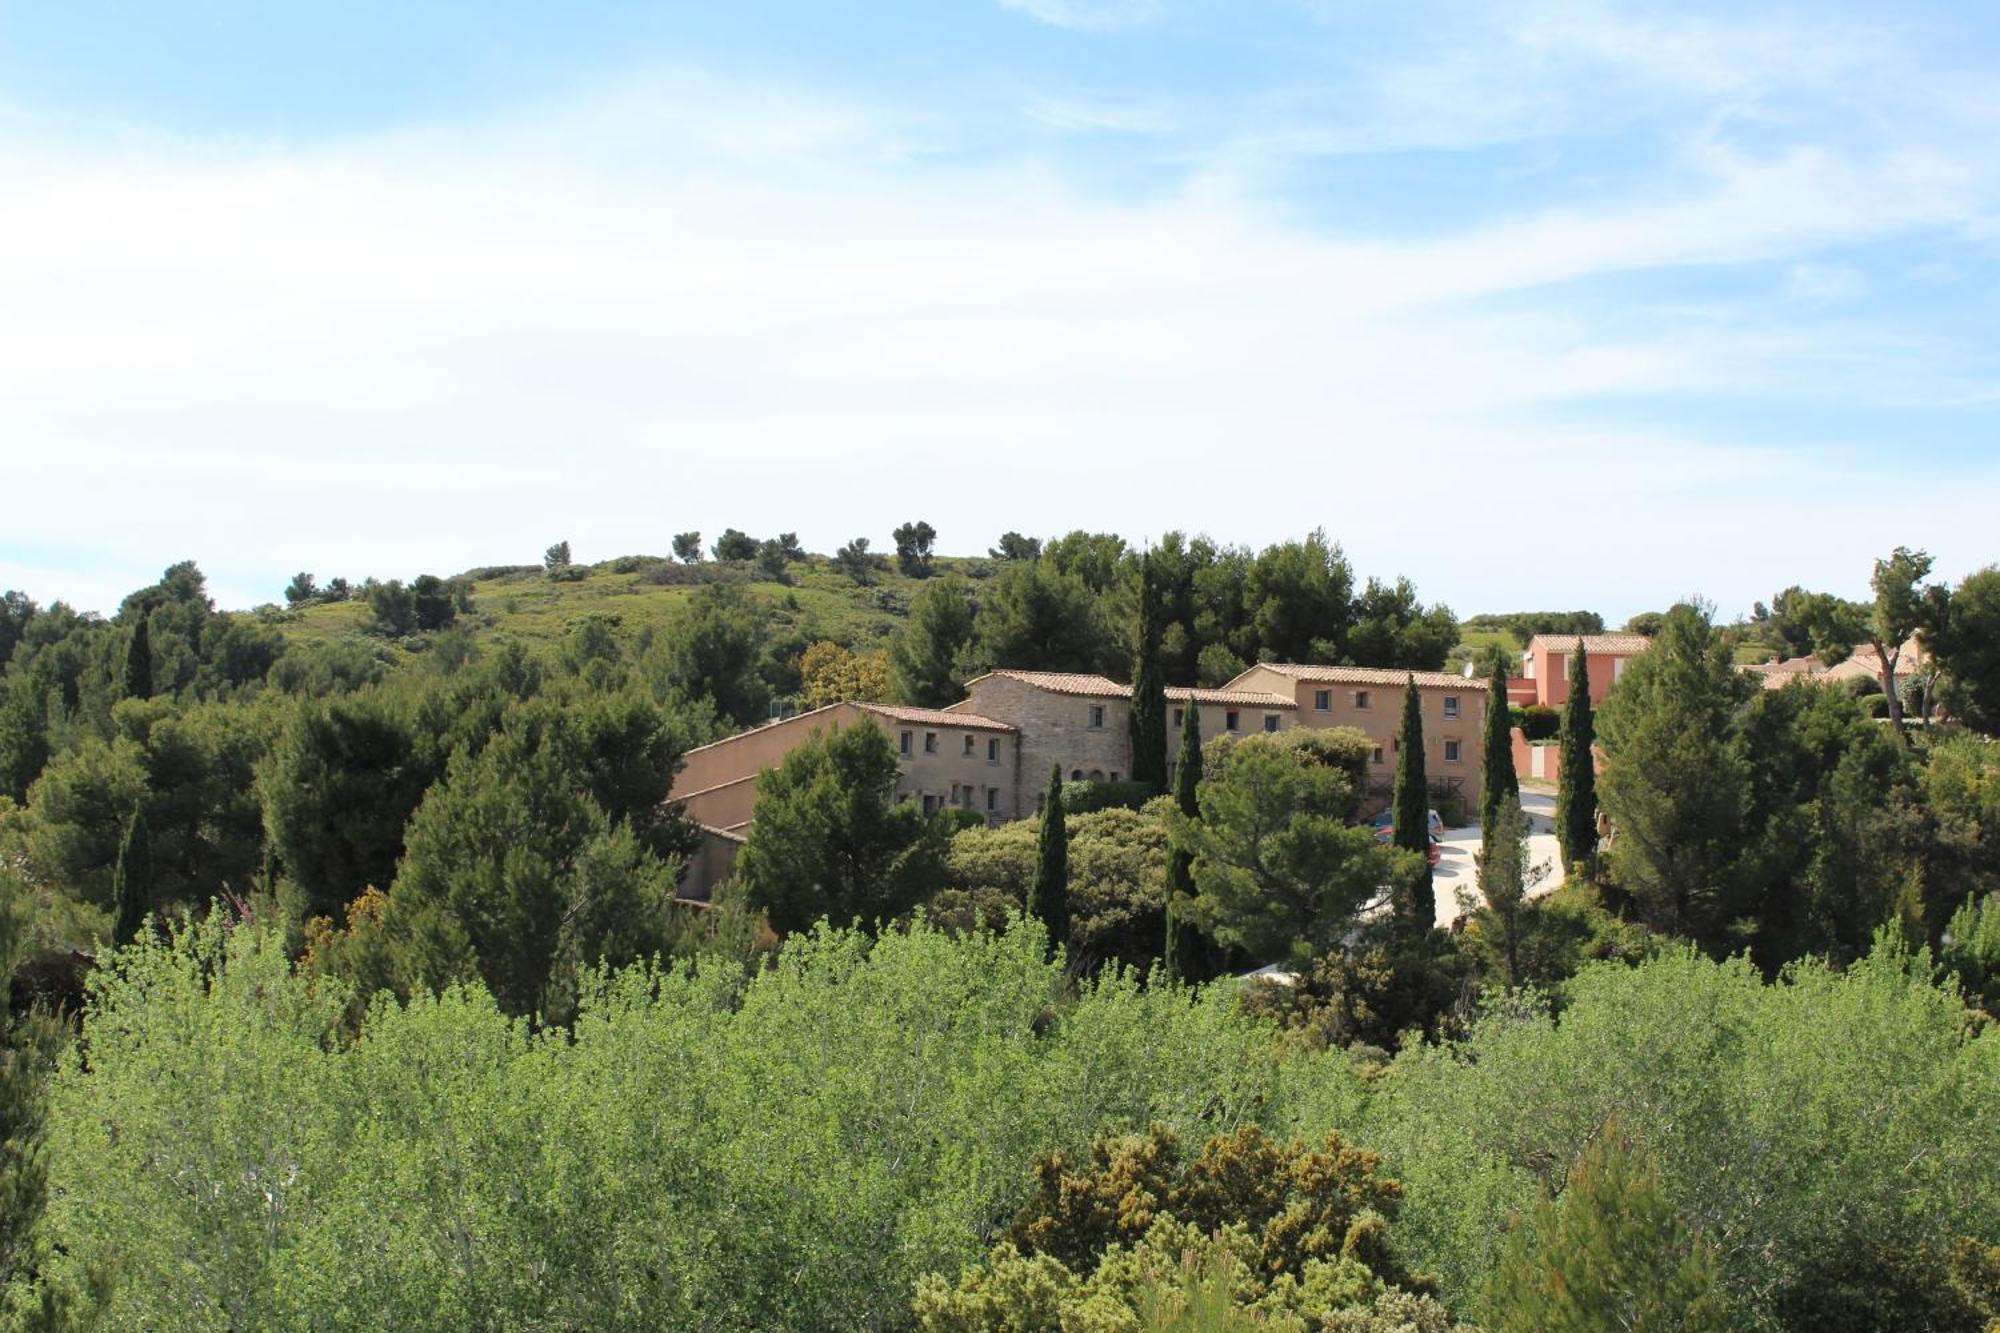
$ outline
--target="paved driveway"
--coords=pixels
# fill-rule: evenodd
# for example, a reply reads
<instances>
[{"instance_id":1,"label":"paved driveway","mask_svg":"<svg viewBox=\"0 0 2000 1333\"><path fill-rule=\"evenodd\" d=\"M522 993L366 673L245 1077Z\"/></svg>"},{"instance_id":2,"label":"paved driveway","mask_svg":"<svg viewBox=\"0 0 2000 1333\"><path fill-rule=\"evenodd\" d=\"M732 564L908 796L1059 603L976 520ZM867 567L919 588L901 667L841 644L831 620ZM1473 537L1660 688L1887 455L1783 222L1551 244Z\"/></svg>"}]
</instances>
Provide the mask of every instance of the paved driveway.
<instances>
[{"instance_id":1,"label":"paved driveway","mask_svg":"<svg viewBox=\"0 0 2000 1333\"><path fill-rule=\"evenodd\" d=\"M1475 824L1460 828L1448 828L1443 833L1440 862L1433 875L1439 927L1448 928L1461 915L1457 894L1461 889L1478 903L1475 859L1481 844L1481 829ZM1562 881L1558 840L1554 832L1555 797L1550 793L1523 789L1520 797L1530 825L1529 845L1531 864L1548 864L1548 874L1531 892L1536 898L1554 890Z\"/></svg>"}]
</instances>

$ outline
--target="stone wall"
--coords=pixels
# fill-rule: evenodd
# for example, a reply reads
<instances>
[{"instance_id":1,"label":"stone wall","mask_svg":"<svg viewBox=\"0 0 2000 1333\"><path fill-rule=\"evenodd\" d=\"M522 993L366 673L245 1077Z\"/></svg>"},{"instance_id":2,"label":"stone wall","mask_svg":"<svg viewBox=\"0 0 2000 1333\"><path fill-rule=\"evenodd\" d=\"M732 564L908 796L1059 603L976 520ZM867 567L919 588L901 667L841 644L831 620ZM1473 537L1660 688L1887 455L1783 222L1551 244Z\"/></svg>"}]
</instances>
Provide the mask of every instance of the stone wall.
<instances>
[{"instance_id":1,"label":"stone wall","mask_svg":"<svg viewBox=\"0 0 2000 1333\"><path fill-rule=\"evenodd\" d=\"M1096 698L1055 692L1004 676L990 675L969 684L970 698L945 711L963 711L1016 726L1020 738L1014 806L1022 818L1036 814L1052 768L1059 765L1067 781L1078 772L1086 778L1129 778L1131 771L1126 701L1119 698ZM1101 709L1102 726L1091 726L1092 707Z\"/></svg>"}]
</instances>

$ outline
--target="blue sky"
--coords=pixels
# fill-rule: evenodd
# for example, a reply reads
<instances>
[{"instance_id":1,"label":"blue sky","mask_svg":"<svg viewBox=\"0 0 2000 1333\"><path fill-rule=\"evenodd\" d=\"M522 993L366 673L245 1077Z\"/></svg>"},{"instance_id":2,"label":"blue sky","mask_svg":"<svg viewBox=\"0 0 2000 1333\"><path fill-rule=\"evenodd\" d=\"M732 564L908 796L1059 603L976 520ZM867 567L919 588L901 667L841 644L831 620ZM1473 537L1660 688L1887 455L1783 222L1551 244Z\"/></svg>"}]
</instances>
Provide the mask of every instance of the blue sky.
<instances>
[{"instance_id":1,"label":"blue sky","mask_svg":"<svg viewBox=\"0 0 2000 1333\"><path fill-rule=\"evenodd\" d=\"M225 605L274 599L291 571L386 577L529 559L561 536L585 559L664 550L676 530L794 530L816 550L925 517L951 552L981 551L1003 530L1197 531L1254 545L1324 526L1367 574L1405 574L1461 612L1593 605L1615 618L1699 593L1728 615L1794 581L1859 594L1871 558L1900 543L1931 548L1946 579L2000 558L2000 229L2000 26L1969 6L1126 0L956 0L860 4L324 4L0 3L0 476L13 497L0 533L0 584L102 608L176 558L197 558Z\"/></svg>"}]
</instances>

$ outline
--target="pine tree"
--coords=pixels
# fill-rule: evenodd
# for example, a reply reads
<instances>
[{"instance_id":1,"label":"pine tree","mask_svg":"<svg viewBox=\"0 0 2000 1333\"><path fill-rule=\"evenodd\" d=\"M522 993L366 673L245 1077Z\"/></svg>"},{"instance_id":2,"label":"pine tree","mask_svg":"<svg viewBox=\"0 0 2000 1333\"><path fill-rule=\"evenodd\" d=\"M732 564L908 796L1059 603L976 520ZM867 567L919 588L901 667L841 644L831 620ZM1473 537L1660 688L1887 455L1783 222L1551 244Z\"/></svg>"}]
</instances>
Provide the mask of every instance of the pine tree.
<instances>
[{"instance_id":1,"label":"pine tree","mask_svg":"<svg viewBox=\"0 0 2000 1333\"><path fill-rule=\"evenodd\" d=\"M1556 822L1565 869L1573 873L1578 866L1588 868L1594 858L1597 838L1597 808L1593 754L1594 720L1590 702L1586 650L1579 638L1569 667L1568 692L1562 715L1560 735L1560 778Z\"/></svg>"},{"instance_id":2,"label":"pine tree","mask_svg":"<svg viewBox=\"0 0 2000 1333\"><path fill-rule=\"evenodd\" d=\"M1168 976L1187 983L1209 979L1209 948L1189 916L1195 891L1191 853L1177 846L1170 850L1167 869L1166 946L1164 957ZM1174 775L1174 800L1179 813L1191 820L1199 817L1197 794L1202 772L1202 755L1198 708L1191 699L1184 711L1179 753Z\"/></svg>"},{"instance_id":3,"label":"pine tree","mask_svg":"<svg viewBox=\"0 0 2000 1333\"><path fill-rule=\"evenodd\" d=\"M1501 812L1510 798L1518 802L1518 779L1513 763L1510 708L1507 698L1507 675L1504 663L1497 663L1491 678L1485 728L1482 782L1482 854L1490 855L1492 831Z\"/></svg>"},{"instance_id":4,"label":"pine tree","mask_svg":"<svg viewBox=\"0 0 2000 1333\"><path fill-rule=\"evenodd\" d=\"M149 832L143 811L137 811L132 817L117 861L114 882L114 899L117 914L114 929L114 942L121 946L132 942L143 927L152 907L152 881Z\"/></svg>"},{"instance_id":5,"label":"pine tree","mask_svg":"<svg viewBox=\"0 0 2000 1333\"><path fill-rule=\"evenodd\" d=\"M1392 804L1395 845L1418 854L1422 870L1413 878L1402 906L1403 925L1410 934L1423 935L1435 925L1436 905L1429 858L1429 800L1424 755L1420 692L1410 676L1406 689L1398 741L1398 764Z\"/></svg>"},{"instance_id":6,"label":"pine tree","mask_svg":"<svg viewBox=\"0 0 2000 1333\"><path fill-rule=\"evenodd\" d=\"M1596 1333L1607 1328L1636 1333L1702 1333L1727 1327L1714 1249L1690 1232L1665 1195L1655 1166L1613 1123L1577 1163L1559 1197L1542 1201L1508 1235L1499 1261L1486 1287L1483 1325L1501 1333Z\"/></svg>"},{"instance_id":7,"label":"pine tree","mask_svg":"<svg viewBox=\"0 0 2000 1333\"><path fill-rule=\"evenodd\" d=\"M1066 945L1069 931L1068 877L1068 839L1062 799L1062 772L1059 764L1054 766L1043 804L1036 870L1026 906L1028 913L1046 926L1051 955Z\"/></svg>"},{"instance_id":8,"label":"pine tree","mask_svg":"<svg viewBox=\"0 0 2000 1333\"><path fill-rule=\"evenodd\" d=\"M133 628L129 637L123 669L124 692L126 697L148 699L153 695L153 678L148 617L142 609L135 615Z\"/></svg>"},{"instance_id":9,"label":"pine tree","mask_svg":"<svg viewBox=\"0 0 2000 1333\"><path fill-rule=\"evenodd\" d=\"M1153 556L1149 553L1142 559L1138 638L1129 718L1132 779L1148 784L1157 792L1167 787L1166 703L1160 662L1161 638L1160 589Z\"/></svg>"}]
</instances>

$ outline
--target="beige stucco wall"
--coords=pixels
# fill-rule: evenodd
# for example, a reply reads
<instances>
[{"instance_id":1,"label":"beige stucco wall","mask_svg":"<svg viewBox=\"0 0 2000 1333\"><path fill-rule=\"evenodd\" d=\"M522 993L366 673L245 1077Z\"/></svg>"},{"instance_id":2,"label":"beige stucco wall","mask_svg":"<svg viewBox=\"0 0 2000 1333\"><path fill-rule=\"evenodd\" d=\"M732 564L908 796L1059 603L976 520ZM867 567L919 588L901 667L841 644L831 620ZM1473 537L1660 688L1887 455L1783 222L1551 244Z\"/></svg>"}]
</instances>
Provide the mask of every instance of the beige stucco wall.
<instances>
[{"instance_id":1,"label":"beige stucco wall","mask_svg":"<svg viewBox=\"0 0 2000 1333\"><path fill-rule=\"evenodd\" d=\"M822 729L847 726L864 714L852 704L839 703L746 731L688 752L673 785L671 799L685 800L688 795L737 780L774 766L791 750Z\"/></svg>"},{"instance_id":2,"label":"beige stucco wall","mask_svg":"<svg viewBox=\"0 0 2000 1333\"><path fill-rule=\"evenodd\" d=\"M1377 746L1379 757L1370 762L1370 779L1384 783L1393 781L1397 732L1400 728L1403 692L1402 682L1365 684L1299 679L1265 668L1254 667L1230 683L1236 689L1291 694L1299 704L1295 717L1297 725L1317 729L1345 726L1360 729ZM1467 680L1463 688L1419 684L1419 696L1425 743L1426 779L1458 779L1467 802L1477 802L1481 789L1481 750L1487 693L1484 681ZM1329 708L1323 711L1314 706L1317 691L1330 691ZM1446 760L1446 741L1458 741L1458 759ZM1446 717L1446 699L1458 699L1458 717ZM1368 692L1368 708L1357 707L1356 692Z\"/></svg>"},{"instance_id":3,"label":"beige stucco wall","mask_svg":"<svg viewBox=\"0 0 2000 1333\"><path fill-rule=\"evenodd\" d=\"M899 750L903 731L911 732L911 754L900 759L898 793L921 802L926 796L986 815L993 823L1018 818L1017 736L984 728L905 722L850 703L840 703L748 731L689 752L670 793L696 822L712 828L741 831L753 818L758 776L816 733L865 721L878 726ZM925 751L926 734L937 736L936 753ZM966 753L966 738L972 739L972 753ZM997 742L989 759L989 741ZM993 792L991 809L986 795Z\"/></svg>"},{"instance_id":4,"label":"beige stucco wall","mask_svg":"<svg viewBox=\"0 0 2000 1333\"><path fill-rule=\"evenodd\" d=\"M989 822L1002 822L1019 817L1019 736L987 729L905 721L868 712L900 748L902 734L910 735L910 754L901 760L898 793L924 803L925 797L987 816ZM926 736L936 736L936 752L926 751Z\"/></svg>"}]
</instances>

